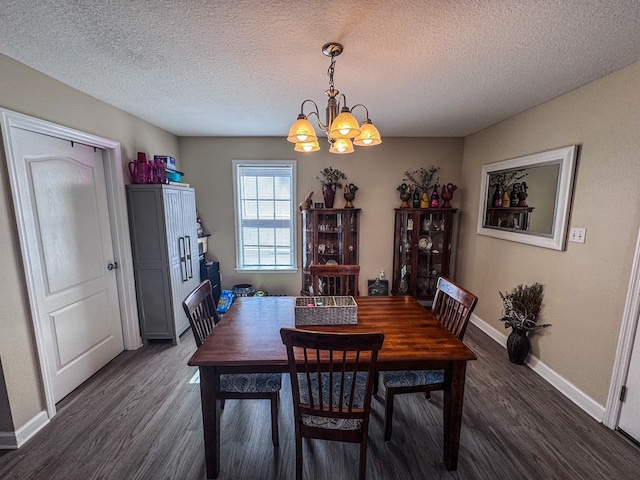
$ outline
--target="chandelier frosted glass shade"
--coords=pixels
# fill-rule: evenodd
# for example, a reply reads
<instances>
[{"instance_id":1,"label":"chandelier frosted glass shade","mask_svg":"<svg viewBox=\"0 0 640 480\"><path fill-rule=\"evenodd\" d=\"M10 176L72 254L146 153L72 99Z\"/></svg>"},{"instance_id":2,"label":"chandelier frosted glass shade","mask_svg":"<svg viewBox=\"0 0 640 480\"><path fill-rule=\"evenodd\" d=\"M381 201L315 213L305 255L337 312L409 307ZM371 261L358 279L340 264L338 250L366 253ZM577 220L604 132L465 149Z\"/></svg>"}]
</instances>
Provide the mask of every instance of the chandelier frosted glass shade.
<instances>
[{"instance_id":1,"label":"chandelier frosted glass shade","mask_svg":"<svg viewBox=\"0 0 640 480\"><path fill-rule=\"evenodd\" d=\"M343 109L341 113L336 117L331 126L329 133L330 137L338 139L341 138L346 138L350 139L360 135L360 130L358 122L354 116L347 110Z\"/></svg>"},{"instance_id":2,"label":"chandelier frosted glass shade","mask_svg":"<svg viewBox=\"0 0 640 480\"><path fill-rule=\"evenodd\" d=\"M360 128L360 133L353 141L354 145L359 146L374 146L382 143L381 137L378 130L372 123L368 118Z\"/></svg>"},{"instance_id":3,"label":"chandelier frosted glass shade","mask_svg":"<svg viewBox=\"0 0 640 480\"><path fill-rule=\"evenodd\" d=\"M353 153L354 149L353 144L351 140L347 138L343 138L339 139L336 139L331 146L329 150L330 153L339 154L346 154Z\"/></svg>"},{"instance_id":4,"label":"chandelier frosted glass shade","mask_svg":"<svg viewBox=\"0 0 640 480\"><path fill-rule=\"evenodd\" d=\"M294 147L294 151L306 153L318 151L320 150L319 142L316 140L317 141L309 142L300 142L296 143Z\"/></svg>"},{"instance_id":5,"label":"chandelier frosted glass shade","mask_svg":"<svg viewBox=\"0 0 640 480\"><path fill-rule=\"evenodd\" d=\"M306 143L313 142L317 141L317 137L314 128L304 115L299 115L297 119L294 123L290 129L289 134L287 140L293 143L298 143L302 142Z\"/></svg>"}]
</instances>

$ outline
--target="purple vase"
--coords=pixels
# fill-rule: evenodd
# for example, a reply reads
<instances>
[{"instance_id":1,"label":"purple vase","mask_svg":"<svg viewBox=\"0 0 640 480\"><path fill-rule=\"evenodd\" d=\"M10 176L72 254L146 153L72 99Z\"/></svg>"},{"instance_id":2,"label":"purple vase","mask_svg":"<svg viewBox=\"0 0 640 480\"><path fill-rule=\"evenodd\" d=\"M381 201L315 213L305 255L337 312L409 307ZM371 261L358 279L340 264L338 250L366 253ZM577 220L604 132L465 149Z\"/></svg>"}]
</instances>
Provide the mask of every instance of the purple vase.
<instances>
[{"instance_id":1,"label":"purple vase","mask_svg":"<svg viewBox=\"0 0 640 480\"><path fill-rule=\"evenodd\" d=\"M335 191L332 187L328 187L324 190L323 194L324 198L325 208L333 208L335 196Z\"/></svg>"}]
</instances>

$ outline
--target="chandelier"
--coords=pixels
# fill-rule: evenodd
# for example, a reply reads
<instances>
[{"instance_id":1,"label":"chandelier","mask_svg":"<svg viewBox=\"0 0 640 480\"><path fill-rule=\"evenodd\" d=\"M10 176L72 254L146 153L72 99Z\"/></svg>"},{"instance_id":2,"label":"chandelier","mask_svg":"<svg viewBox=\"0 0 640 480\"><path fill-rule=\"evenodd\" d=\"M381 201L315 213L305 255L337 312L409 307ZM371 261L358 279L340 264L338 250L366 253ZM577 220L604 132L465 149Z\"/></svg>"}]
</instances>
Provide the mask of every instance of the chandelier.
<instances>
[{"instance_id":1,"label":"chandelier","mask_svg":"<svg viewBox=\"0 0 640 480\"><path fill-rule=\"evenodd\" d=\"M314 128L309 120L310 116L315 115L320 129L326 133L330 146L329 152L339 154L348 154L354 151L354 146L370 146L377 145L382 142L380 134L369 118L368 110L365 105L357 104L350 109L346 106L346 97L334 88L334 74L336 57L343 52L343 47L340 43L330 42L321 47L324 55L330 57L331 62L327 72L329 79L329 88L325 93L329 97L326 110L326 123L323 124L320 118L317 104L312 100L308 99L303 101L300 114L290 129L287 140L295 144L294 150L300 152L312 152L320 150L318 139ZM361 126L352 113L357 107L364 108L366 117ZM308 114L304 115L304 105L311 102L315 109Z\"/></svg>"}]
</instances>

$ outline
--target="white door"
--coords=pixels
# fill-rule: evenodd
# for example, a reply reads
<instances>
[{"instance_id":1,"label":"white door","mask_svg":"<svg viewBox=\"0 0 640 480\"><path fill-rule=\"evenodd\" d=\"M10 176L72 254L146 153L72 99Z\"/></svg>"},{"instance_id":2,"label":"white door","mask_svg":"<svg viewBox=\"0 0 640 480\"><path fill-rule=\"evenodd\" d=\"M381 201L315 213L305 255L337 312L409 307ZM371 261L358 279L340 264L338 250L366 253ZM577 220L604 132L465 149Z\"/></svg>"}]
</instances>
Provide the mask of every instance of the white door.
<instances>
[{"instance_id":1,"label":"white door","mask_svg":"<svg viewBox=\"0 0 640 480\"><path fill-rule=\"evenodd\" d=\"M618 427L637 441L640 442L640 328L637 328L631 356L628 374L625 384L626 389L625 398L621 405L620 417Z\"/></svg>"},{"instance_id":2,"label":"white door","mask_svg":"<svg viewBox=\"0 0 640 480\"><path fill-rule=\"evenodd\" d=\"M114 264L113 244L109 220L102 151L95 148L12 127L12 148L16 163L17 182L21 183L20 197L25 223L25 236L30 244L28 260L32 268L37 310L35 321L39 323L44 349L44 358L40 359L52 380L54 401L59 401L123 350L123 336L115 273L107 267Z\"/></svg>"}]
</instances>

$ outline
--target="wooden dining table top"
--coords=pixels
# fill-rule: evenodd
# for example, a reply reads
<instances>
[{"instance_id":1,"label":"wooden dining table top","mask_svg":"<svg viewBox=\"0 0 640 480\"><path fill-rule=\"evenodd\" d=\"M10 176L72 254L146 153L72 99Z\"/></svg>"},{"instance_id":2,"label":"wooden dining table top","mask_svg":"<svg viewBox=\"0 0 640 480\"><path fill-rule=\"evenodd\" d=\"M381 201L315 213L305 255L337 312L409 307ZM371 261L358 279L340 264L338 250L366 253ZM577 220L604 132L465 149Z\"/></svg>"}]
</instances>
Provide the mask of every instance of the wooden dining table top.
<instances>
[{"instance_id":1,"label":"wooden dining table top","mask_svg":"<svg viewBox=\"0 0 640 480\"><path fill-rule=\"evenodd\" d=\"M350 325L313 325L298 327L310 330L351 333L360 332L382 331L386 337L378 356L378 370L415 369L435 369L444 368L451 362L464 362L477 359L474 352L444 327L433 315L410 296L363 297L356 297L358 323ZM268 296L264 297L238 297L207 339L187 363L192 366L205 367L217 367L221 370L272 371L288 372L286 350L280 336L280 328L285 327L295 327L295 297Z\"/></svg>"}]
</instances>

